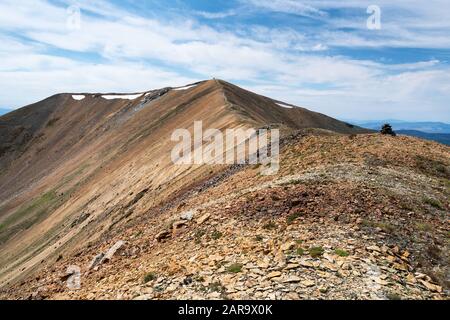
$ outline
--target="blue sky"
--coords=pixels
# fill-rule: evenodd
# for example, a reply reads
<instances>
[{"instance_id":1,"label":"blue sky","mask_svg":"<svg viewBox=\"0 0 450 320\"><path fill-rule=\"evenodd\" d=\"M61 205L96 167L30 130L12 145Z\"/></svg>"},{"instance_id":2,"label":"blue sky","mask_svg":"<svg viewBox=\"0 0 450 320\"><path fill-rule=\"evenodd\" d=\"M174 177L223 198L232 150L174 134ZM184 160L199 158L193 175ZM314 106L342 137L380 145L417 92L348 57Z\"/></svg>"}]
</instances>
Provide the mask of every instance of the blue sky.
<instances>
[{"instance_id":1,"label":"blue sky","mask_svg":"<svg viewBox=\"0 0 450 320\"><path fill-rule=\"evenodd\" d=\"M311 0L307 1L285 0L230 0L224 1L202 0L110 0L71 1L61 0L1 0L0 8L0 107L15 108L37 101L58 92L133 92L183 84L215 77L229 81L259 93L336 117L348 119L371 119L394 118L408 120L450 121L450 9L447 0L370 0ZM377 5L381 11L381 30L367 29L368 5Z\"/></svg>"}]
</instances>

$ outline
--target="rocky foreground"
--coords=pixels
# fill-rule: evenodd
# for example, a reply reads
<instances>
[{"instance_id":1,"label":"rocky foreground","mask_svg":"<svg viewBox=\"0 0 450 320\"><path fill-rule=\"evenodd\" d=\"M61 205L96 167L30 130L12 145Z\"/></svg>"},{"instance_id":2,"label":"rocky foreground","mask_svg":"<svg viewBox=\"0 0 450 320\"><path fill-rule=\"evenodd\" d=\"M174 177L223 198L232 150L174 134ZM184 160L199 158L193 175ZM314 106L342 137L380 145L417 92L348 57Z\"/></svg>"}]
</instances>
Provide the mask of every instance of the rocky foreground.
<instances>
[{"instance_id":1,"label":"rocky foreground","mask_svg":"<svg viewBox=\"0 0 450 320\"><path fill-rule=\"evenodd\" d=\"M123 224L114 228L98 241L80 245L76 252L59 256L56 262L38 270L23 281L3 290L0 297L10 299L302 299L449 299L450 250L449 199L450 183L450 149L445 146L413 138L372 135L338 135L325 132L296 134L282 146L281 171L275 176L261 176L259 166L227 169L220 179L211 178L193 192L147 211L135 213ZM81 267L81 289L70 290L65 283L74 275L66 272L73 265Z\"/></svg>"}]
</instances>

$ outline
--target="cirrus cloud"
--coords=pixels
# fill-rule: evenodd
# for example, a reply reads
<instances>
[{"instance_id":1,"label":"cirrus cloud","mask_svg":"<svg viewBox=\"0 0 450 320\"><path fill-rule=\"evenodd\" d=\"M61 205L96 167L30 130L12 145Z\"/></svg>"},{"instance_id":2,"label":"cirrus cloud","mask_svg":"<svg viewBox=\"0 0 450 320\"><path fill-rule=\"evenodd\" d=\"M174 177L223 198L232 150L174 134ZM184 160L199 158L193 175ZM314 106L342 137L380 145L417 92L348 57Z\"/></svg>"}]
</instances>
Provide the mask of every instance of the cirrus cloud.
<instances>
[{"instance_id":1,"label":"cirrus cloud","mask_svg":"<svg viewBox=\"0 0 450 320\"><path fill-rule=\"evenodd\" d=\"M142 91L157 87L181 85L193 81L215 77L235 82L261 93L338 117L355 118L369 118L394 117L408 119L450 120L446 101L450 100L448 63L432 56L405 61L386 62L362 55L357 49L397 48L415 43L428 50L435 48L430 42L429 32L433 33L440 48L450 48L447 39L440 37L446 29L446 23L421 22L414 25L408 17L400 16L405 25L387 22L382 27L399 31L393 35L371 35L359 27L358 20L352 19L352 15L333 17L330 9L342 9L344 5L339 1L259 1L248 1L238 4L257 10L265 10L307 19L320 20L319 25L313 25L308 29L296 30L294 22L288 19L283 25L254 23L242 18L242 22L227 25L226 18L238 19L241 11L239 7L224 12L197 10L176 12L168 18L163 12L148 16L131 12L127 6L118 6L102 0L78 2L82 12L81 29L73 30L66 28L67 8L72 1L62 1L63 5L43 0L26 0L19 2L4 0L0 5L0 41L7 45L0 48L0 106L18 107L57 92ZM361 8L360 2L349 1L345 5L347 9ZM356 51L355 57L337 49L350 48ZM397 17L398 5L392 5L392 14ZM436 10L425 11L424 16L430 18ZM198 20L198 16L215 21L206 23ZM246 13L247 18L253 14L250 8ZM343 26L355 30L346 31Z\"/></svg>"}]
</instances>

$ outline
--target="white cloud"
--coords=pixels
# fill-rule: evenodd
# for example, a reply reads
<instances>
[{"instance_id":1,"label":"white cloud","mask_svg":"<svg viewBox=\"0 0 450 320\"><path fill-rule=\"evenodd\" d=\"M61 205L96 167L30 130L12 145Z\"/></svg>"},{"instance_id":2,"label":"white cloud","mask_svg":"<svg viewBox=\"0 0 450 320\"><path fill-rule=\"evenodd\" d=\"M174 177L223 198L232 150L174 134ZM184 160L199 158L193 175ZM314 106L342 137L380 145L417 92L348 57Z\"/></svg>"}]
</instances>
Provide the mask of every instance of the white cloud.
<instances>
[{"instance_id":1,"label":"white cloud","mask_svg":"<svg viewBox=\"0 0 450 320\"><path fill-rule=\"evenodd\" d=\"M21 1L3 0L0 3L0 30L5 31L11 30L15 31L40 29L41 30L55 30L60 29L65 26L66 20L65 10L50 4L48 2L41 0L25 0Z\"/></svg>"},{"instance_id":2,"label":"white cloud","mask_svg":"<svg viewBox=\"0 0 450 320\"><path fill-rule=\"evenodd\" d=\"M160 87L182 85L202 79L215 77L237 82L253 83L249 88L277 99L299 105L305 105L331 115L363 118L382 113L398 113L398 118L419 115L425 106L431 112L426 116L448 117L446 100L450 100L448 66L435 59L413 63L385 65L379 62L352 59L340 56L325 55L330 46L353 46L406 45L414 42L429 46L427 33L419 33L418 39L412 39L414 33L406 27L398 27L399 35L391 38L384 36L379 39L368 39L362 34L330 30L314 36L288 28L248 27L239 26L232 30L227 31L200 24L191 18L167 21L137 16L102 1L81 2L82 20L81 30L70 30L66 28L67 13L65 8L52 5L43 0L16 2L5 0L0 3L0 41L7 45L0 47L0 106L20 106L59 92L139 92ZM324 18L326 8L341 8L340 1L304 1L301 6L295 1L257 1L266 9ZM100 55L102 63L94 64L77 57L76 53ZM71 51L72 55L63 57L56 56L55 49ZM6 32L16 32L31 40L25 41L6 34ZM346 25L356 22L338 20L328 24ZM361 7L361 2L346 2L347 6ZM445 39L435 36L439 46L445 45ZM433 24L424 22L420 25L440 29ZM220 14L208 18L221 19ZM88 12L96 12L94 17Z\"/></svg>"},{"instance_id":3,"label":"white cloud","mask_svg":"<svg viewBox=\"0 0 450 320\"><path fill-rule=\"evenodd\" d=\"M301 1L285 0L241 0L242 3L275 12L293 13L319 19L323 24L320 29L312 29L313 34L328 46L361 47L385 47L424 48L450 48L450 13L447 0L432 0L428 1L418 0L401 1L381 0L374 1L370 0L345 1L339 0L305 0ZM380 7L381 15L382 29L378 31L367 31L366 22L369 16L366 11L367 7L374 4ZM349 12L346 16L337 15L336 10ZM314 12L321 13L314 16ZM349 31L341 31L345 28Z\"/></svg>"},{"instance_id":4,"label":"white cloud","mask_svg":"<svg viewBox=\"0 0 450 320\"><path fill-rule=\"evenodd\" d=\"M78 63L68 64L57 59L53 63L53 69L36 69L17 71L0 71L0 88L1 92L0 105L19 107L38 101L56 93L64 92L73 93L117 92L121 93L134 92L143 92L155 88L180 85L193 82L199 79L182 76L176 73L164 71L155 67L147 68L141 65L124 62L114 64L88 64Z\"/></svg>"},{"instance_id":5,"label":"white cloud","mask_svg":"<svg viewBox=\"0 0 450 320\"><path fill-rule=\"evenodd\" d=\"M232 16L234 16L238 13L234 10L226 10L228 11L220 12L213 12L199 11L195 11L193 12L194 14L202 17L208 19L221 19L226 18Z\"/></svg>"},{"instance_id":6,"label":"white cloud","mask_svg":"<svg viewBox=\"0 0 450 320\"><path fill-rule=\"evenodd\" d=\"M305 1L287 0L249 0L245 1L257 7L259 7L273 11L286 13L304 16L311 17L323 17L327 16L327 13L316 8L312 5L305 4Z\"/></svg>"},{"instance_id":7,"label":"white cloud","mask_svg":"<svg viewBox=\"0 0 450 320\"><path fill-rule=\"evenodd\" d=\"M423 120L448 121L448 110L450 75L450 67L442 70L405 72L390 76L372 77L361 83L353 83L347 86L330 89L302 89L295 85L283 84L273 85L259 84L247 86L247 89L290 103L307 107L335 117L354 119L366 119L397 118L407 120Z\"/></svg>"}]
</instances>

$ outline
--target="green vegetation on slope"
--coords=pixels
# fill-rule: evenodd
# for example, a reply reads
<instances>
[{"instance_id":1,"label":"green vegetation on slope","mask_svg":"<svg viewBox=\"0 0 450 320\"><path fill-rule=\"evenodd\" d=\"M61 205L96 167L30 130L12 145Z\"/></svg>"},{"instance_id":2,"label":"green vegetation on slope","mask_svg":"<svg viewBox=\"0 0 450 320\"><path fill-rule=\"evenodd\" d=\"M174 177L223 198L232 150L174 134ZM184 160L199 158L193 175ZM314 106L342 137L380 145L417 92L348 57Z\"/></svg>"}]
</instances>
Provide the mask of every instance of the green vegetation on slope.
<instances>
[{"instance_id":1,"label":"green vegetation on slope","mask_svg":"<svg viewBox=\"0 0 450 320\"><path fill-rule=\"evenodd\" d=\"M18 231L27 229L46 215L50 210L54 208L56 204L62 200L62 197L57 195L56 190L50 190L34 199L30 202L22 206L15 212L4 220L0 225L0 244L5 242Z\"/></svg>"}]
</instances>

